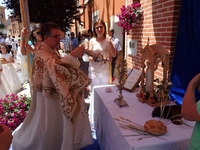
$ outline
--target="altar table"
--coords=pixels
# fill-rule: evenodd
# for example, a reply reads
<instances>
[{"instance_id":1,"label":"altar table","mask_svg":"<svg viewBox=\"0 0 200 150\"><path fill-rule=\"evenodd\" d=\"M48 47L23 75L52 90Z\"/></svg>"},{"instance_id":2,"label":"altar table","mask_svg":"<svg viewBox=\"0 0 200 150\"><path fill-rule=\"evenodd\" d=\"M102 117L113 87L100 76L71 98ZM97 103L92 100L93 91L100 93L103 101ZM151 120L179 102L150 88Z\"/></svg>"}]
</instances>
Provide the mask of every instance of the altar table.
<instances>
[{"instance_id":1,"label":"altar table","mask_svg":"<svg viewBox=\"0 0 200 150\"><path fill-rule=\"evenodd\" d=\"M96 133L97 140L100 146L101 150L187 150L189 145L189 141L192 133L193 128L185 125L175 125L171 123L167 126L167 133L159 137L155 137L145 138L141 135L137 136L131 136L138 133L119 127L120 122L113 119L122 117L130 120L143 126L147 120L154 119L160 120L158 118L152 118L151 114L154 107L149 106L148 104L139 102L136 96L139 93L140 89L135 89L133 93L123 90L123 96L129 107L123 107L119 108L119 106L113 100L119 96L119 92L116 86L110 85L106 86L102 86L96 87L93 90L89 112L89 117L90 121L94 126ZM186 123L194 127L194 122L183 120ZM112 90L112 92L108 93L105 91L106 87L110 87ZM143 138L139 140L142 136Z\"/></svg>"}]
</instances>

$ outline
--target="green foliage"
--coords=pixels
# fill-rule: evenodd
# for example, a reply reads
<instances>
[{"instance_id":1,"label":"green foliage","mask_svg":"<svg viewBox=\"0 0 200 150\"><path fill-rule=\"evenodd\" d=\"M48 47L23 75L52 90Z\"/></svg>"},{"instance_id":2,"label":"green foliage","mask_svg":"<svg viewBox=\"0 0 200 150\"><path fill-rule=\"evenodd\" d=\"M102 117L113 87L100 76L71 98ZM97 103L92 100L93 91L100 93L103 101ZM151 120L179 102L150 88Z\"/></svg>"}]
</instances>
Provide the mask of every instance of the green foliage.
<instances>
[{"instance_id":1,"label":"green foliage","mask_svg":"<svg viewBox=\"0 0 200 150\"><path fill-rule=\"evenodd\" d=\"M57 23L62 29L66 29L66 27L70 27L73 23L73 19L78 20L80 24L80 19L77 15L79 11L77 10L83 6L78 6L78 0L28 0L28 5L30 22L33 23L42 23L49 22L49 21ZM11 9L11 15L16 18L20 23L21 21L21 15L20 8L20 4L19 0L4 0L3 4L5 4L7 9Z\"/></svg>"}]
</instances>

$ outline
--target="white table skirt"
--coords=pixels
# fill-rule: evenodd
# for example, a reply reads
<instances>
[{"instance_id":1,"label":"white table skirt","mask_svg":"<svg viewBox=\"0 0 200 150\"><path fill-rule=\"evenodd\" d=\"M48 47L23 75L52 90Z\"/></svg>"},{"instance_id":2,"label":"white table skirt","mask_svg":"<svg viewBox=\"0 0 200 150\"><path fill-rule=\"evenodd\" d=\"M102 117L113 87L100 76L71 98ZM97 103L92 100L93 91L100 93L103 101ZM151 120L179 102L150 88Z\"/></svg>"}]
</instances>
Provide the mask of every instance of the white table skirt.
<instances>
[{"instance_id":1,"label":"white table skirt","mask_svg":"<svg viewBox=\"0 0 200 150\"><path fill-rule=\"evenodd\" d=\"M160 119L158 118L152 118L151 115L153 108L148 105L144 103L139 102L136 96L140 89L137 89L132 93L125 91L123 91L124 100L128 103L129 107L124 107L120 108L117 104L113 102L115 98L117 98L119 93L116 86L108 85L108 86L104 86L94 87L89 112L89 116L91 124L95 124L94 125L96 132L97 140L102 150L188 150L189 141L192 133L193 128L189 127L185 125L175 125L171 123L167 127L167 133L159 138L158 137L144 138L142 140L138 140L139 138L145 136L124 136L127 135L131 135L136 134L135 132L121 128L119 126L119 122L113 119L122 117L130 120L143 126L147 120L154 119ZM109 93L105 92L106 87L111 87L113 92ZM184 120L187 124L194 126L194 122L191 122Z\"/></svg>"}]
</instances>

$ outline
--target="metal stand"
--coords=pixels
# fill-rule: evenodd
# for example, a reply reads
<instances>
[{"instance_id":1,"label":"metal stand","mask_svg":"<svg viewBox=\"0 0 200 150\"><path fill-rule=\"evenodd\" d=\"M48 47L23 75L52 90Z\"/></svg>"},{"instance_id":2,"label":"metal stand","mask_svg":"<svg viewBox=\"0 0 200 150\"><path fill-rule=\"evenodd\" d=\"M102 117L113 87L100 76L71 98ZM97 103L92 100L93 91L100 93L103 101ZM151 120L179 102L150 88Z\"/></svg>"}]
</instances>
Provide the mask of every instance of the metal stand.
<instances>
[{"instance_id":1,"label":"metal stand","mask_svg":"<svg viewBox=\"0 0 200 150\"><path fill-rule=\"evenodd\" d=\"M129 107L125 100L124 100L122 95L122 91L119 87L119 93L120 93L119 97L114 100L115 103L119 105L120 108L124 106L128 106Z\"/></svg>"}]
</instances>

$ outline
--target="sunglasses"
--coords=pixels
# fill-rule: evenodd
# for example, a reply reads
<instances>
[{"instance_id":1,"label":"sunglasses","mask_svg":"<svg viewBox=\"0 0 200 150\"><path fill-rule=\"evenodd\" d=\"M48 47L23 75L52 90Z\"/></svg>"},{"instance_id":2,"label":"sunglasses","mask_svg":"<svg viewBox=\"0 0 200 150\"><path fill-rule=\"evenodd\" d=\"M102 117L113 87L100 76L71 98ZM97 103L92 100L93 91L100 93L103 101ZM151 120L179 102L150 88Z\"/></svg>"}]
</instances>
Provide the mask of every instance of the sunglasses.
<instances>
[{"instance_id":1,"label":"sunglasses","mask_svg":"<svg viewBox=\"0 0 200 150\"><path fill-rule=\"evenodd\" d=\"M33 32L36 33L37 35L41 35L41 32L39 31L37 32Z\"/></svg>"},{"instance_id":2,"label":"sunglasses","mask_svg":"<svg viewBox=\"0 0 200 150\"><path fill-rule=\"evenodd\" d=\"M52 36L53 35L48 36L56 39L61 39L61 35L54 35Z\"/></svg>"},{"instance_id":3,"label":"sunglasses","mask_svg":"<svg viewBox=\"0 0 200 150\"><path fill-rule=\"evenodd\" d=\"M102 26L96 26L95 29L99 29L98 28L102 29L104 27Z\"/></svg>"}]
</instances>

